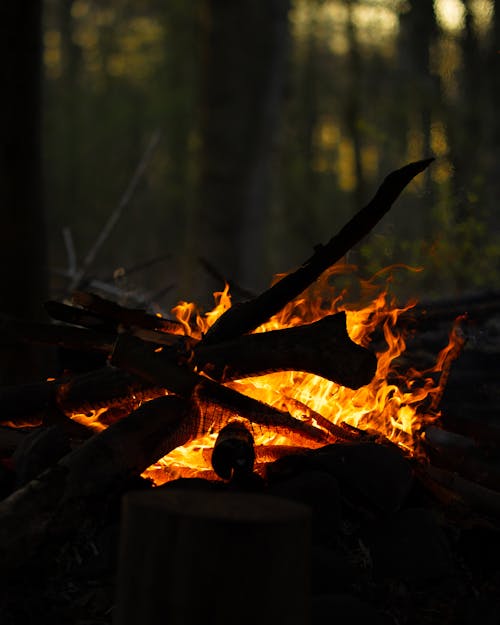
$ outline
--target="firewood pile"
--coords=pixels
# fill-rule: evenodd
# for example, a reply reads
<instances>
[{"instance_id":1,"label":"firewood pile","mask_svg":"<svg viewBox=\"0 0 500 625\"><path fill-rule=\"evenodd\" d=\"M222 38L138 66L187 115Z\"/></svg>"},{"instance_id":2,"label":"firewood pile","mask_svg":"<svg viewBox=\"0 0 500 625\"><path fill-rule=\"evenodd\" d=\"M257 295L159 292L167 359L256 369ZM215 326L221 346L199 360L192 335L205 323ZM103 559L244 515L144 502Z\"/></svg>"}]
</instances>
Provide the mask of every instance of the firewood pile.
<instances>
[{"instance_id":1,"label":"firewood pile","mask_svg":"<svg viewBox=\"0 0 500 625\"><path fill-rule=\"evenodd\" d=\"M500 576L500 430L491 419L471 419L482 410L491 418L500 347L496 322L500 298L495 294L416 309L399 323L418 327L402 360L427 365L428 355L447 333L453 318L468 311L467 331L489 345L466 348L453 371L445 364L448 387L430 402L434 416L419 432L418 448L404 448L379 433L333 422L304 404L303 419L239 392L231 382L276 371L303 371L351 389L361 389L371 381L378 367L374 350L350 340L344 311L328 315L317 321L281 330L251 333L301 294L375 226L410 181L430 164L431 159L407 165L387 176L371 202L324 246L318 246L311 258L260 295L227 310L199 339L188 336L182 323L124 307L91 293L75 292L72 305L49 301L45 309L58 324L33 323L7 318L0 319L0 340L5 343L38 342L93 356L102 365L83 373L66 373L57 379L0 389L0 489L0 567L6 580L0 593L1 623L110 623L115 602L116 555L122 496L130 491L187 492L207 505L208 497L265 495L307 504L311 514L311 623L358 623L497 623ZM197 477L172 480L156 488L141 475L164 456L210 431L218 435L209 457L212 469ZM294 443L259 446L253 436L266 429ZM118 625L136 622L139 615L122 606L115 613ZM482 383L471 380L471 404L463 403L468 383L483 363ZM75 414L99 414L99 419L74 419Z\"/></svg>"}]
</instances>

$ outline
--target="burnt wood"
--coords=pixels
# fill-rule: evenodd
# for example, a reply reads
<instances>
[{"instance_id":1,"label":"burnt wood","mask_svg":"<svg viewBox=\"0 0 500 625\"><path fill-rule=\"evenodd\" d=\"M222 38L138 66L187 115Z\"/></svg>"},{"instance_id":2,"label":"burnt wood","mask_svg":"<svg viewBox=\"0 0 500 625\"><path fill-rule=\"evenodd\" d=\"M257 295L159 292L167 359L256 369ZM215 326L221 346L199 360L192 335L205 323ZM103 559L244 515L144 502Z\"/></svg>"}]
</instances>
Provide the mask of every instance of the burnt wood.
<instances>
[{"instance_id":1,"label":"burnt wood","mask_svg":"<svg viewBox=\"0 0 500 625\"><path fill-rule=\"evenodd\" d=\"M400 194L413 178L426 169L434 159L431 158L411 163L389 174L385 179L369 204L362 209L325 245L318 245L313 256L298 269L284 277L270 288L252 300L234 306L224 313L209 330L203 340L207 344L229 340L252 331L279 311L288 303L298 296L309 286L327 269L340 259L356 244L367 235L387 212Z\"/></svg>"},{"instance_id":2,"label":"burnt wood","mask_svg":"<svg viewBox=\"0 0 500 625\"><path fill-rule=\"evenodd\" d=\"M155 386L162 386L172 392L184 397L190 397L194 394L206 407L205 413L207 421L203 426L204 433L215 422L223 426L235 412L251 422L270 428L277 432L288 436L292 434L297 438L310 443L324 443L332 439L331 435L318 428L293 418L290 414L280 411L198 374L174 362L168 348L158 352L151 346L134 337L119 334L111 359L112 364L142 378Z\"/></svg>"},{"instance_id":3,"label":"burnt wood","mask_svg":"<svg viewBox=\"0 0 500 625\"><path fill-rule=\"evenodd\" d=\"M212 377L222 381L232 380L277 371L292 370L312 373L347 387L356 389L371 382L376 370L377 360L373 353L352 341L347 334L345 311L337 314L327 316L316 322L282 330L278 330L241 336L229 341L213 344L206 344L202 340L194 349L194 361Z\"/></svg>"},{"instance_id":4,"label":"burnt wood","mask_svg":"<svg viewBox=\"0 0 500 625\"><path fill-rule=\"evenodd\" d=\"M114 341L115 335L84 328L15 319L1 315L0 320L0 344L23 344L38 343L54 345L60 347L84 351L99 352L107 354L112 350Z\"/></svg>"},{"instance_id":5,"label":"burnt wood","mask_svg":"<svg viewBox=\"0 0 500 625\"><path fill-rule=\"evenodd\" d=\"M143 380L124 371L111 367L105 367L89 372L72 376L64 376L54 380L9 387L0 387L0 425L18 427L39 425L43 422L51 422L54 411L62 417L57 421L60 425L64 415L69 416L74 413L88 413L102 408L122 410L123 415L127 414L141 402L165 394L164 389L154 387Z\"/></svg>"},{"instance_id":6,"label":"burnt wood","mask_svg":"<svg viewBox=\"0 0 500 625\"><path fill-rule=\"evenodd\" d=\"M49 316L56 321L61 321L65 323L102 331L116 332L116 323L86 310L84 308L73 306L57 301L50 300L44 303L44 307Z\"/></svg>"},{"instance_id":7,"label":"burnt wood","mask_svg":"<svg viewBox=\"0 0 500 625\"><path fill-rule=\"evenodd\" d=\"M376 370L376 358L373 353L352 341L347 334L345 312L330 315L316 322L295 327L240 337L220 344L212 345L175 334L140 328L131 331L133 335L159 348L166 346L165 353L173 362L190 360L201 369L220 381L225 381L277 371L294 370L309 372L346 386L356 389L370 382ZM33 342L46 343L70 349L111 354L118 334L77 327L4 319L0 327L0 339L11 342Z\"/></svg>"},{"instance_id":8,"label":"burnt wood","mask_svg":"<svg viewBox=\"0 0 500 625\"><path fill-rule=\"evenodd\" d=\"M228 480L236 474L252 474L255 458L254 441L251 433L242 422L231 422L222 428L219 433L212 452L211 459L212 466L217 475L223 479Z\"/></svg>"},{"instance_id":9,"label":"burnt wood","mask_svg":"<svg viewBox=\"0 0 500 625\"><path fill-rule=\"evenodd\" d=\"M170 320L147 313L143 310L124 307L117 304L92 293L87 292L75 291L72 297L73 304L80 306L95 315L122 325L128 328L133 327L183 334L183 325L176 321Z\"/></svg>"}]
</instances>

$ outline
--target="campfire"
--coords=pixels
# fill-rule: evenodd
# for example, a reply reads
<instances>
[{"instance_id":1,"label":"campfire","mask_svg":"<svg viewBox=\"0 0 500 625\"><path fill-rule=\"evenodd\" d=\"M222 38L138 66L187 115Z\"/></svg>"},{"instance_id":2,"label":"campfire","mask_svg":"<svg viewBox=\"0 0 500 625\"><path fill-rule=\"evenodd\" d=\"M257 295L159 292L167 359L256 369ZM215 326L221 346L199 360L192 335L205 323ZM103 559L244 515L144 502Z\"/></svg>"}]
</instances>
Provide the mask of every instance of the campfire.
<instances>
[{"instance_id":1,"label":"campfire","mask_svg":"<svg viewBox=\"0 0 500 625\"><path fill-rule=\"evenodd\" d=\"M497 473L489 469L488 458L471 439L442 430L440 404L453 361L458 357L465 341L461 326L465 317L458 315L432 366L417 367L404 361L406 339L422 314L414 302L398 306L389 289L392 267L365 281L357 277L355 268L343 262L346 253L381 220L406 185L431 163L431 159L407 165L387 177L370 203L326 244L317 246L312 257L294 272L277 277L270 288L255 298L232 306L229 287L215 294L215 309L204 314L194 304L182 302L173 309L171 319L127 308L88 292L74 292L71 304L52 301L45 308L58 325L2 319L2 331L11 341L38 342L100 355L105 365L84 373L68 373L39 383L1 389L2 424L13 433L42 426L43 436L27 436L12 458L18 469L11 495L0 503L0 565L6 573L27 563L49 539L74 533L82 522L97 518L109 497L117 499L138 479L163 489L183 478L203 478L208 483L228 484L239 489L273 489L273 484L303 465L310 471L333 471L340 480L357 465L381 471L369 486L355 487L378 513L393 514L401 508L416 476L428 497L471 518L479 511L490 519L500 515L500 496L496 491ZM348 289L338 287L339 277L347 274L356 285L357 302ZM391 492L383 490L384 475L392 477Z\"/></svg>"},{"instance_id":2,"label":"campfire","mask_svg":"<svg viewBox=\"0 0 500 625\"><path fill-rule=\"evenodd\" d=\"M334 287L335 277L347 273L355 273L356 267L340 264L325 273L315 286L253 332L264 333L298 328L296 335L282 334L300 354L295 371L287 361L289 354L272 352L287 370L255 376L243 377L232 371L234 353L225 350L224 371L218 371L228 387L283 412L324 432L329 443L338 440L355 440L365 432L388 439L411 455L420 454L420 442L427 426L439 419L439 405L450 366L464 344L458 321L450 330L449 341L437 356L434 366L423 371L412 370L399 372L396 365L397 359L405 350L404 328L398 327L398 320L403 316L410 317L416 302L399 308L389 296L386 288L376 295L369 304L358 309L346 310L344 299L349 293L338 293ZM211 458L221 424L220 419L215 419L209 431L171 452L143 473L158 485L179 477L202 476L213 477ZM227 284L224 290L214 294L216 305L208 314L202 315L192 303L183 302L172 310L187 336L198 342L232 305ZM300 433L278 434L271 424L255 426L246 422L252 433L256 452L257 472L265 471L260 463L291 451L294 446L305 446ZM347 373L353 377L346 383L335 381L335 359L347 356L349 341L369 350L375 333L384 336L383 348L369 352L361 352L363 368L355 370ZM362 291L372 294L378 290L376 284L383 275L391 276L389 268L363 283ZM260 360L266 363L265 336L261 350L256 336L255 349L258 370ZM239 340L237 358L248 364L246 344ZM93 415L72 415L83 424L87 418L93 425L100 423L97 417ZM322 443L312 440L305 443L312 449ZM376 354L375 369L368 353ZM322 371L324 376L307 373L311 370ZM332 350L327 355L327 362L323 363L325 349ZM237 417L229 415L228 420L234 421ZM367 384L359 385L371 376ZM339 348L339 334L343 342ZM281 344L282 351L289 346Z\"/></svg>"}]
</instances>

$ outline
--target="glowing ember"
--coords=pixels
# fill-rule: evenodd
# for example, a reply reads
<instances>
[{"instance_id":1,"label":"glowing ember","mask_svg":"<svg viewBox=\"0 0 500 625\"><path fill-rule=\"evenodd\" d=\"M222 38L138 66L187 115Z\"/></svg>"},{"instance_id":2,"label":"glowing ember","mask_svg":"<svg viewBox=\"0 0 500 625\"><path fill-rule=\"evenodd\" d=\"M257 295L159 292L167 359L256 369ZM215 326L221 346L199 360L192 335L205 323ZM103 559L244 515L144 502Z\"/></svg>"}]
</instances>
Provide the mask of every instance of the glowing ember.
<instances>
[{"instance_id":1,"label":"glowing ember","mask_svg":"<svg viewBox=\"0 0 500 625\"><path fill-rule=\"evenodd\" d=\"M413 307L415 302L399 308L387 292L391 273L386 269L368 281L356 280L362 304L355 307L347 301L348 290L337 291L329 284L332 274L354 274L355 267L343 265L334 267L301 297L288 305L285 309L255 331L264 332L313 322L329 314L345 310L347 315L347 329L352 340L364 346L370 345L375 330L383 333L385 346L377 353L378 364L376 374L369 385L353 390L311 374L293 371L275 373L231 382L227 385L245 394L289 413L297 419L310 420L309 408L336 424L345 423L361 429L376 431L412 453L416 453L419 430L438 417L437 407L448 375L435 375L449 368L449 359L456 356L463 342L456 328L451 332L449 344L438 355L435 366L425 371L410 370L402 374L396 370L395 361L404 351L406 346L402 331L396 327L399 316ZM201 471L210 470L210 452L216 437L216 432L212 432L174 451L144 473L159 484L179 476L191 476ZM183 302L172 310L182 325L187 335L200 339L207 330L231 305L228 286L223 291L215 294L216 307L203 317L192 303ZM256 446L298 444L291 438L278 437L275 433L256 431L253 427ZM376 286L382 275L387 275L383 287Z\"/></svg>"}]
</instances>

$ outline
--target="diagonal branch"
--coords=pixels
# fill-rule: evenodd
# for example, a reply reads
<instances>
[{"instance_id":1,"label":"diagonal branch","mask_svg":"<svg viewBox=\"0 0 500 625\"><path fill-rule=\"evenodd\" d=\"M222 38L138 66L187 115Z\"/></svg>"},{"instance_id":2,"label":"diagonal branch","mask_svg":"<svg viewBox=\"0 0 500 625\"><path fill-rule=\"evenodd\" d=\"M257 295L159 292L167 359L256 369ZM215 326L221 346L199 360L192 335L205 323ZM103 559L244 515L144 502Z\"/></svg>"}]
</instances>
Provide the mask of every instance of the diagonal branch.
<instances>
[{"instance_id":1,"label":"diagonal branch","mask_svg":"<svg viewBox=\"0 0 500 625\"><path fill-rule=\"evenodd\" d=\"M312 284L323 272L340 259L356 244L369 233L372 229L389 210L396 199L414 177L426 169L434 159L431 158L409 164L387 176L371 201L362 209L325 245L318 246L313 256L294 272L287 275L267 290L255 298L231 308L223 314L207 333L204 339L205 345L228 340L252 331L275 314Z\"/></svg>"}]
</instances>

